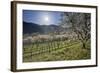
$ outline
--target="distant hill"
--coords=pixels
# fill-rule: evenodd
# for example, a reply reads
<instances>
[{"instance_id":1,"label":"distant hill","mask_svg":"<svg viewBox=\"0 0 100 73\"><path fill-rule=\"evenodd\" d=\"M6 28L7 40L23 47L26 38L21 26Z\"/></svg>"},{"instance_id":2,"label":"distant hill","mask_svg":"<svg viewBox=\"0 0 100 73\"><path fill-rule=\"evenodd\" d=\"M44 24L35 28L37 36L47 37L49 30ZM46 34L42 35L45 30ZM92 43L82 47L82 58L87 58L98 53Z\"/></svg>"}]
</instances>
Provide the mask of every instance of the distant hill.
<instances>
[{"instance_id":1,"label":"distant hill","mask_svg":"<svg viewBox=\"0 0 100 73\"><path fill-rule=\"evenodd\" d=\"M60 26L52 24L53 25L40 25L35 23L23 22L23 33L26 34L37 33L38 32L40 34L46 34L55 32L59 32L64 31L64 28Z\"/></svg>"},{"instance_id":2,"label":"distant hill","mask_svg":"<svg viewBox=\"0 0 100 73\"><path fill-rule=\"evenodd\" d=\"M41 27L37 24L33 23L23 22L23 33L25 34L29 34L37 32L41 32Z\"/></svg>"}]
</instances>

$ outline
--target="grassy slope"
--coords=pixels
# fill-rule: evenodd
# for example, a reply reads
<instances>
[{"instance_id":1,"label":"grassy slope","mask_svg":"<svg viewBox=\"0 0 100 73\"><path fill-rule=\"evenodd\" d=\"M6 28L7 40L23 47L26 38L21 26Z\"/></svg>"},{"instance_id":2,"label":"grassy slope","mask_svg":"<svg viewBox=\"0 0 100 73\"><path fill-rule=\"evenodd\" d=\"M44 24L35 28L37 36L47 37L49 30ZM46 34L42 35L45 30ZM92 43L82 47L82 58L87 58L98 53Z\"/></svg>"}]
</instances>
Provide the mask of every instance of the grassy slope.
<instances>
[{"instance_id":1,"label":"grassy slope","mask_svg":"<svg viewBox=\"0 0 100 73\"><path fill-rule=\"evenodd\" d=\"M59 47L62 47L60 48L55 48L57 49L49 48L54 50L50 51L47 50L49 49L39 49L44 46L46 47L44 48L48 48L48 45L44 43L45 44L42 44L38 45L38 49L37 49L35 44L34 48L32 45L24 46L25 48L24 49L23 58L23 62L32 62L47 61L52 61L67 60L75 60L90 59L91 58L90 54L90 50L88 49L83 49L81 48L82 44L81 43L77 41L78 42L74 41L68 42L65 44L62 43L67 41L61 41ZM87 48L90 48L90 44L88 41L87 46ZM46 51L42 53L38 53L38 52L42 50L43 52L43 50ZM30 54L32 53L36 53L37 51L38 54L32 55ZM55 43L57 43L56 41ZM52 44L54 44L53 42ZM26 48L28 49L25 49ZM32 49L29 49L30 48Z\"/></svg>"}]
</instances>

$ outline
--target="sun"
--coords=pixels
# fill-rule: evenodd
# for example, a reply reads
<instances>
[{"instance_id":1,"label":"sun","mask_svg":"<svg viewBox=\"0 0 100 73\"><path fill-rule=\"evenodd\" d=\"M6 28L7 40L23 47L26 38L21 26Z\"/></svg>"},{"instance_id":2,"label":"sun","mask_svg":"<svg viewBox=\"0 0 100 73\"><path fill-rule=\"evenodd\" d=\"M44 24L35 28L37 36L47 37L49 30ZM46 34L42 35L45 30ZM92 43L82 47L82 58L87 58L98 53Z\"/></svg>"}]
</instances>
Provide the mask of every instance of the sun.
<instances>
[{"instance_id":1,"label":"sun","mask_svg":"<svg viewBox=\"0 0 100 73\"><path fill-rule=\"evenodd\" d=\"M49 17L48 16L44 16L44 21L47 22L49 21Z\"/></svg>"},{"instance_id":2,"label":"sun","mask_svg":"<svg viewBox=\"0 0 100 73\"><path fill-rule=\"evenodd\" d=\"M44 16L43 17L43 21L44 25L50 25L50 16L46 15Z\"/></svg>"}]
</instances>

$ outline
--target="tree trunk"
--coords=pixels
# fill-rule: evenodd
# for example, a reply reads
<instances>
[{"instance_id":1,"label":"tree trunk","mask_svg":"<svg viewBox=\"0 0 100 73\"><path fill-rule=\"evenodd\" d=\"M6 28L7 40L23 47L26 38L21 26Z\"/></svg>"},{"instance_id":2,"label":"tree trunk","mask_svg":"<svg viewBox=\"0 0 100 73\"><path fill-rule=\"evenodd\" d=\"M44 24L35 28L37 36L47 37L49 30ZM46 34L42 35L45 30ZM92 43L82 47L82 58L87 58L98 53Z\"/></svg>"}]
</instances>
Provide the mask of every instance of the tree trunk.
<instances>
[{"instance_id":1,"label":"tree trunk","mask_svg":"<svg viewBox=\"0 0 100 73\"><path fill-rule=\"evenodd\" d=\"M85 49L86 49L86 45L85 42L82 42L82 48Z\"/></svg>"}]
</instances>

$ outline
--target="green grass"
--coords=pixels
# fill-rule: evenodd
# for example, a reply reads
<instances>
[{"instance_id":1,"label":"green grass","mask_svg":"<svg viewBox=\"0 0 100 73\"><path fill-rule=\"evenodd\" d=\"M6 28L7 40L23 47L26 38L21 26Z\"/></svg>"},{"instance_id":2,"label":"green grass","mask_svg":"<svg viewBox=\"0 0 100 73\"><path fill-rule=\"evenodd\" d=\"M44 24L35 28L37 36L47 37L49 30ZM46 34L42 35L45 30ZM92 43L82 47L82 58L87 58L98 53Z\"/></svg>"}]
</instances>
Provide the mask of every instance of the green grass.
<instances>
[{"instance_id":1,"label":"green grass","mask_svg":"<svg viewBox=\"0 0 100 73\"><path fill-rule=\"evenodd\" d=\"M40 44L36 43L38 44L25 45L23 51L23 62L33 62L48 61L53 61L68 60L78 60L89 59L91 58L90 51L90 42L87 42L87 43L86 47L89 49L83 49L82 47L82 43L81 43L78 41L69 41L71 42L67 41L52 41L52 43L48 42L49 43L45 42L47 43L38 43ZM54 45L55 44L54 48L52 45Z\"/></svg>"}]
</instances>

